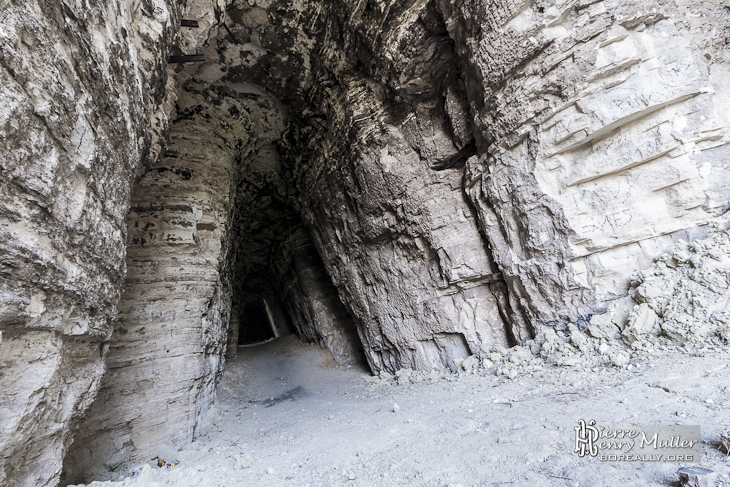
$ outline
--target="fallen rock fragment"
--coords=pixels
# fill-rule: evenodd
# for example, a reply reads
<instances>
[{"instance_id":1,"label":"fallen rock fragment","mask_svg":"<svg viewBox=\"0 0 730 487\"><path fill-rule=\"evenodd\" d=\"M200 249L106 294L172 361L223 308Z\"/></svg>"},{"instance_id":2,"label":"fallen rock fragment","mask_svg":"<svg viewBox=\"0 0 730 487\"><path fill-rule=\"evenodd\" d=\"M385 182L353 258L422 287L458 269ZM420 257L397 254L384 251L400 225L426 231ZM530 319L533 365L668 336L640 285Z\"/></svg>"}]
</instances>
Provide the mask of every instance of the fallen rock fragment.
<instances>
[{"instance_id":1,"label":"fallen rock fragment","mask_svg":"<svg viewBox=\"0 0 730 487\"><path fill-rule=\"evenodd\" d=\"M717 473L713 472L712 470L700 467L683 467L678 470L678 473L681 487L714 487L717 479Z\"/></svg>"},{"instance_id":2,"label":"fallen rock fragment","mask_svg":"<svg viewBox=\"0 0 730 487\"><path fill-rule=\"evenodd\" d=\"M476 356L472 355L468 357L460 364L461 368L465 373L469 374L473 374L479 364L479 360Z\"/></svg>"},{"instance_id":3,"label":"fallen rock fragment","mask_svg":"<svg viewBox=\"0 0 730 487\"><path fill-rule=\"evenodd\" d=\"M253 465L253 459L251 455L247 454L235 454L234 458L236 462L234 466L234 470L239 470L249 468Z\"/></svg>"},{"instance_id":4,"label":"fallen rock fragment","mask_svg":"<svg viewBox=\"0 0 730 487\"><path fill-rule=\"evenodd\" d=\"M730 456L730 431L727 432L721 435L721 448L726 454L726 455Z\"/></svg>"}]
</instances>

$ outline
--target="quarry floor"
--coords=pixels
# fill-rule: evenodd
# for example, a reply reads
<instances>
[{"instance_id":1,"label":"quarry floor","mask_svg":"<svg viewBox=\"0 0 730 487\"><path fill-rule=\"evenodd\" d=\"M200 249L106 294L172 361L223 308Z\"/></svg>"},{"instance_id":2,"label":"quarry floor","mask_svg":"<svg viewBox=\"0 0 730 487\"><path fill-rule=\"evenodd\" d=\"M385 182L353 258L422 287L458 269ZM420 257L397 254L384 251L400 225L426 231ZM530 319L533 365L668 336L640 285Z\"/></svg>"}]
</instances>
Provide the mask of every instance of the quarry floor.
<instances>
[{"instance_id":1,"label":"quarry floor","mask_svg":"<svg viewBox=\"0 0 730 487\"><path fill-rule=\"evenodd\" d=\"M639 462L619 463L578 456L573 450L578 420L596 420L599 425L637 424L701 425L702 455L700 465L718 473L718 486L730 486L730 461L718 448L721 433L730 430L730 352L719 350L698 358L680 352L631 364L631 369L547 366L533 375L511 379L492 376L460 375L434 382L400 386L373 384L363 380L370 375L361 367L337 367L325 351L288 337L255 347L239 348L239 357L228 362L208 432L182 451L161 452L180 463L171 468L158 468L156 461L124 467L120 481L92 482L91 487L135 487L338 486L613 486L678 486L677 468L688 464Z\"/></svg>"}]
</instances>

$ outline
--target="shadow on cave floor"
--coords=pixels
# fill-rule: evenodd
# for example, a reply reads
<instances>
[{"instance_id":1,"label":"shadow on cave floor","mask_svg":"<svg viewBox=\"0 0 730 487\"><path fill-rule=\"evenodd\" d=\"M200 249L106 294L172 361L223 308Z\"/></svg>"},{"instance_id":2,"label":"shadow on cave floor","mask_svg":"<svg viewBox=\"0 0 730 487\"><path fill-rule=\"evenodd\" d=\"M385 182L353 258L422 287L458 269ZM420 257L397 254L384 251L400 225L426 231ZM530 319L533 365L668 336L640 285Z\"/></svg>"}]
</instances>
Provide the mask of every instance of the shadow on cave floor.
<instances>
[{"instance_id":1,"label":"shadow on cave floor","mask_svg":"<svg viewBox=\"0 0 730 487\"><path fill-rule=\"evenodd\" d=\"M303 397L313 394L328 394L334 388L338 388L351 381L354 376L370 376L369 371L365 365L339 366L329 352L314 345L304 344L294 334L266 341L255 345L239 346L237 358L227 360L223 381L218 392L217 401L231 401L242 406L257 404L272 406L285 401L297 401Z\"/></svg>"}]
</instances>

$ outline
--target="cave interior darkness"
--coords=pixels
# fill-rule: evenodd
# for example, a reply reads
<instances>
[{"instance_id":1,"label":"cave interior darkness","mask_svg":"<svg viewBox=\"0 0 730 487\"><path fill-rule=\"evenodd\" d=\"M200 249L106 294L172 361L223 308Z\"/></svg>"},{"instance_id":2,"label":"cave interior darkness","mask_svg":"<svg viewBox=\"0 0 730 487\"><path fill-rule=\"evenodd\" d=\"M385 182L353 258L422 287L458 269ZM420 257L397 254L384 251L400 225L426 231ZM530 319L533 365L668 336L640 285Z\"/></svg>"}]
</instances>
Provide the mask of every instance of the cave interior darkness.
<instances>
[{"instance_id":1,"label":"cave interior darkness","mask_svg":"<svg viewBox=\"0 0 730 487\"><path fill-rule=\"evenodd\" d=\"M265 299L250 301L245 305L239 318L239 330L238 345L251 345L270 340L279 336L273 319L267 310L267 305Z\"/></svg>"}]
</instances>

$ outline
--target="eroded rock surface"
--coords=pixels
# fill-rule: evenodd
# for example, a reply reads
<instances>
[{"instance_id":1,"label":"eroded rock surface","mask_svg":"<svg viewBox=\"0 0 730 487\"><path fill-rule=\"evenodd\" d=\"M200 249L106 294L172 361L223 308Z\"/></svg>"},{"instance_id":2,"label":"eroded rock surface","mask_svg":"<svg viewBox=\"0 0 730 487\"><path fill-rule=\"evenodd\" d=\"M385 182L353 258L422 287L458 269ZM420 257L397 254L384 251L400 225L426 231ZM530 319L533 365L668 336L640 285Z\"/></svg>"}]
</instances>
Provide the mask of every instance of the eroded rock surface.
<instances>
[{"instance_id":1,"label":"eroded rock surface","mask_svg":"<svg viewBox=\"0 0 730 487\"><path fill-rule=\"evenodd\" d=\"M715 1L668 0L650 11L639 0L431 1L397 0L310 2L267 0L189 0L184 6L161 1L103 5L41 1L3 4L0 133L2 146L0 210L0 392L0 479L20 485L55 485L72 433L87 414L65 466L71 478L93 465L112 467L131 457L153 454L163 443L181 444L194 438L213 399L227 347L235 346L246 301L276 297L300 337L329 348L343 364L362 350L373 372L417 371L413 376L500 364L530 364L530 355L565 366L592 354L599 361L627 367L631 355L624 348L645 349L651 335L684 342L724 339L727 266L716 233L704 243L696 243L730 206L730 121L725 107L730 100L729 10ZM171 54L205 54L206 62L166 69ZM630 278L675 244L672 258ZM182 17L199 20L200 28L179 30ZM657 288L670 286L681 299L668 301ZM695 326L703 318L712 321L712 330ZM640 303L628 303L633 288Z\"/></svg>"},{"instance_id":2,"label":"eroded rock surface","mask_svg":"<svg viewBox=\"0 0 730 487\"><path fill-rule=\"evenodd\" d=\"M459 169L436 171L432 169L469 146L471 139L463 117L456 136L451 134L447 112L464 115L463 87L457 80L457 59L434 4L394 5L391 14L380 9L351 17L351 9L315 3L305 5L278 3L252 6L249 2L232 2L221 27L202 51L211 62L187 68L181 89L201 92L223 86L253 98L269 93L277 99L287 120L287 129L273 145L241 159L244 169L237 196L235 241L234 294L254 294L269 286L285 290L281 259L270 250L283 243L288 225L304 224L342 301L357 327L368 361L373 369L454 367L454 360L489 349L494 344L509 345L530 335L528 325L512 320L504 285L463 196ZM323 328L310 338L324 344L334 334L326 319L309 319ZM441 99L442 93L450 96L447 109ZM403 53L403 46L416 46Z\"/></svg>"},{"instance_id":3,"label":"eroded rock surface","mask_svg":"<svg viewBox=\"0 0 730 487\"><path fill-rule=\"evenodd\" d=\"M66 461L67 472L81 472L100 460L110 467L124 460L130 451L146 455L165 444L182 444L191 440L214 395L214 390L222 372L222 361L231 303L225 254L229 248L231 203L237 165L238 146L249 141L250 131L243 129L254 122L246 118L245 102L219 94L215 113L199 115L216 118L214 123L200 124L198 118L179 118L172 124L169 144L165 154L137 184L129 217L128 275L108 359L108 370L98 397ZM233 111L242 117L231 117Z\"/></svg>"},{"instance_id":4,"label":"eroded rock surface","mask_svg":"<svg viewBox=\"0 0 730 487\"><path fill-rule=\"evenodd\" d=\"M3 2L0 32L0 140L0 364L0 484L19 486L56 485L71 431L91 403L103 373L111 327L124 286L126 235L125 221L134 179L159 154L161 137L166 128L165 106L170 92L165 66L181 11L175 2L57 2L56 1Z\"/></svg>"},{"instance_id":5,"label":"eroded rock surface","mask_svg":"<svg viewBox=\"0 0 730 487\"><path fill-rule=\"evenodd\" d=\"M726 33L707 38L706 32L727 32L728 10L715 2L668 2L648 12L644 2L610 0L594 2L506 2L493 9L485 3L465 1L442 5L463 62L480 156L469 161L465 184L510 290L510 298L538 326L564 316L574 319L596 312L628 290L628 268L643 268L680 238L691 240L704 234L703 226L728 208L728 121L726 111L719 109L727 98L728 54Z\"/></svg>"}]
</instances>

